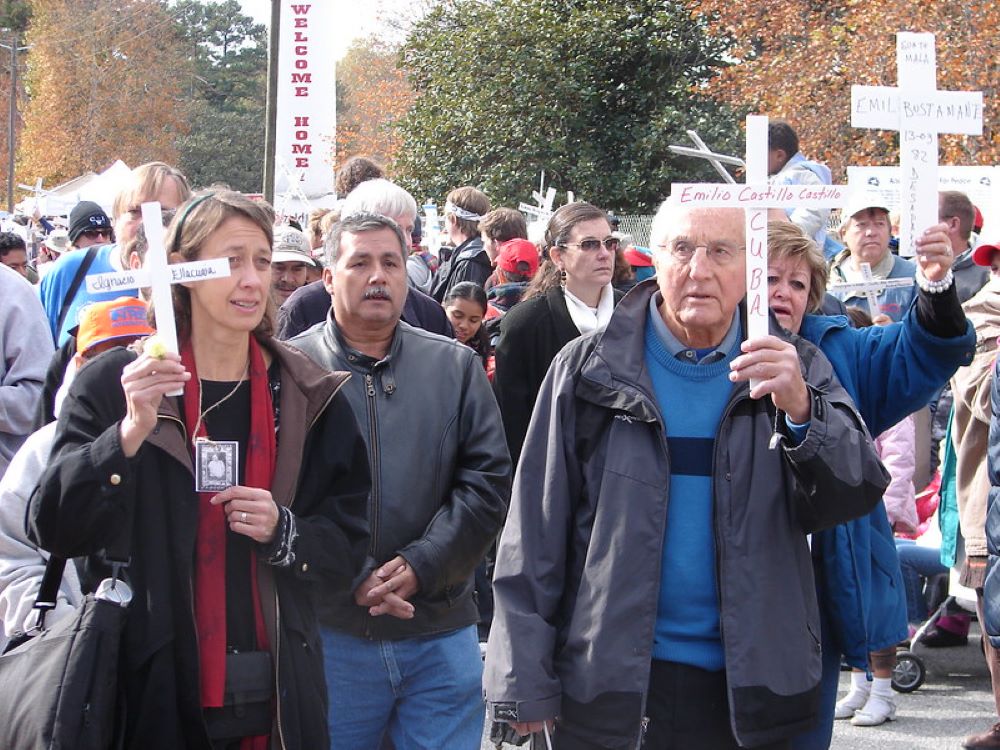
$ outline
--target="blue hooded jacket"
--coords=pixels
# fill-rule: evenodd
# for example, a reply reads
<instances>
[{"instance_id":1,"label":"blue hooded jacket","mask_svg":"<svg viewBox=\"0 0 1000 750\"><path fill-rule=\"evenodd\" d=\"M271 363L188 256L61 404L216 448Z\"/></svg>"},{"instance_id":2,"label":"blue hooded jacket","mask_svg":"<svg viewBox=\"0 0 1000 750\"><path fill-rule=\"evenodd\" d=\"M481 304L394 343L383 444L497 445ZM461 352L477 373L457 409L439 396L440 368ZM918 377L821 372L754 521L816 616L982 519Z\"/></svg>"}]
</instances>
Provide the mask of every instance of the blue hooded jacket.
<instances>
[{"instance_id":1,"label":"blue hooded jacket","mask_svg":"<svg viewBox=\"0 0 1000 750\"><path fill-rule=\"evenodd\" d=\"M925 406L958 368L971 362L975 349L975 331L969 322L963 336L948 338L934 337L918 324L915 302L901 321L884 327L852 328L845 316L805 315L799 334L819 347L830 360L841 383L853 398L872 435L878 435L911 413ZM851 665L865 670L869 652L897 644L908 636L905 597L892 531L881 502L869 515L813 535L813 545L822 580L837 582L831 586L821 586L820 594L842 653Z\"/></svg>"}]
</instances>

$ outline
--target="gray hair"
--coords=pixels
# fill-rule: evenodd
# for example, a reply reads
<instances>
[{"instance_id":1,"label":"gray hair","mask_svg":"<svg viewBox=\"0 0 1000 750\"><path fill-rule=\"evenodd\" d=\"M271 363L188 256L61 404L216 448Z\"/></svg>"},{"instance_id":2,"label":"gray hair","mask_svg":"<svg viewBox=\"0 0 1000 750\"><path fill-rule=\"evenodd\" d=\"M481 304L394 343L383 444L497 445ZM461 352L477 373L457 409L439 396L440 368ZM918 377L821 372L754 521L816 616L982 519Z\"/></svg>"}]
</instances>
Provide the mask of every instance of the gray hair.
<instances>
[{"instance_id":1,"label":"gray hair","mask_svg":"<svg viewBox=\"0 0 1000 750\"><path fill-rule=\"evenodd\" d=\"M411 216L415 218L417 213L417 204L411 194L398 185L386 179L379 178L362 182L347 195L341 208L341 215L346 216L350 214L363 213L379 214L392 217Z\"/></svg>"},{"instance_id":2,"label":"gray hair","mask_svg":"<svg viewBox=\"0 0 1000 750\"><path fill-rule=\"evenodd\" d=\"M345 234L350 234L354 235L384 229L392 230L399 242L401 254L405 263L407 255L407 243L402 230L392 218L377 213L367 212L358 212L345 216L334 227L327 236L324 248L327 267L333 269L339 255L342 239Z\"/></svg>"}]
</instances>

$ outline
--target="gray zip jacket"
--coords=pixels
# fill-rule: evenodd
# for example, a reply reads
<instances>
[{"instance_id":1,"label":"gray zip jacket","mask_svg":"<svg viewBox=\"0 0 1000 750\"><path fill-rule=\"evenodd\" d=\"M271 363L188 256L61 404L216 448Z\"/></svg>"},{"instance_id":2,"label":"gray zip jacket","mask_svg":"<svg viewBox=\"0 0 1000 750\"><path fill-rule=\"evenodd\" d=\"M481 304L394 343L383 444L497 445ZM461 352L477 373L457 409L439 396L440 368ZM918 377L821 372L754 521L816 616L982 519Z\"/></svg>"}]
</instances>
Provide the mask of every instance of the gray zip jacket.
<instances>
[{"instance_id":1,"label":"gray zip jacket","mask_svg":"<svg viewBox=\"0 0 1000 750\"><path fill-rule=\"evenodd\" d=\"M473 572L500 531L510 493L511 464L498 408L479 356L470 348L453 340L399 322L387 356L377 362L345 345L331 316L324 322L288 341L321 366L354 374L342 389L351 405L368 448L372 479L369 513L372 558L379 565L400 554L413 567L421 587L413 599L415 618L403 620L388 616L374 617L354 602L352 591L329 591L319 597L319 620L329 627L361 637L396 639L440 633L477 623L478 611L473 598Z\"/></svg>"},{"instance_id":2,"label":"gray zip jacket","mask_svg":"<svg viewBox=\"0 0 1000 750\"><path fill-rule=\"evenodd\" d=\"M641 740L661 576L671 574L660 569L671 463L662 420L645 362L643 333L655 282L638 286L619 304L606 331L572 341L556 357L541 388L518 466L508 521L502 535L494 577L495 613L486 659L484 689L495 720L534 721L560 716L558 732L609 748L636 748ZM776 424L783 431L786 423L769 398L751 400L746 383L734 385L715 440L713 494L722 635L733 733L742 746L751 746L791 737L811 727L817 713L821 667L818 613L807 533L865 514L878 502L889 480L861 420L825 357L807 341L781 332L772 318L772 332L792 342L798 349L812 401L811 422L802 443L768 449Z\"/></svg>"}]
</instances>

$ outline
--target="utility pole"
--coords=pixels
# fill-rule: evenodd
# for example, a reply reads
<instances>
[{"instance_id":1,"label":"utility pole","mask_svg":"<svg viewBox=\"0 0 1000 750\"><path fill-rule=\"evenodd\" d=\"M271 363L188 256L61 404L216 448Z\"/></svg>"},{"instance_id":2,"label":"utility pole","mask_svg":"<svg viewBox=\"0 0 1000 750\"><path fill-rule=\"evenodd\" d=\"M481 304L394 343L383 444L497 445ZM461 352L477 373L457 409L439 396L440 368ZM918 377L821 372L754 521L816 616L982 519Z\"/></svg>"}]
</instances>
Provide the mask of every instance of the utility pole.
<instances>
[{"instance_id":1,"label":"utility pole","mask_svg":"<svg viewBox=\"0 0 1000 750\"><path fill-rule=\"evenodd\" d=\"M10 50L10 79L11 85L9 98L8 147L7 192L7 211L12 214L14 210L14 202L16 135L17 106L16 102L17 90L18 68L17 56L19 51L27 51L29 46L19 47L16 33L11 32L10 45L0 43L0 48Z\"/></svg>"},{"instance_id":2,"label":"utility pole","mask_svg":"<svg viewBox=\"0 0 1000 750\"><path fill-rule=\"evenodd\" d=\"M274 199L277 108L278 72L279 59L278 55L281 8L281 0L271 0L271 16L269 32L268 57L268 72L266 112L265 146L263 180L263 192L265 200L273 205Z\"/></svg>"}]
</instances>

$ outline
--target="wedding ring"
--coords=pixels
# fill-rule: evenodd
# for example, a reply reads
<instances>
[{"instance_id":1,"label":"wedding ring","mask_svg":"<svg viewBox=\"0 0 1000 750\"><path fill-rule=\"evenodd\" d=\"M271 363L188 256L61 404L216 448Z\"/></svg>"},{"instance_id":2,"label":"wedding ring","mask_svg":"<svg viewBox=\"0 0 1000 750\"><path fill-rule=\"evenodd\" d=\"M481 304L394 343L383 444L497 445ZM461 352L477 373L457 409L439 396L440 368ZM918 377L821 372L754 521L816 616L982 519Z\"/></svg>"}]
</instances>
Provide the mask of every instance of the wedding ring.
<instances>
[{"instance_id":1,"label":"wedding ring","mask_svg":"<svg viewBox=\"0 0 1000 750\"><path fill-rule=\"evenodd\" d=\"M247 512L243 511L241 515L241 522L245 524L247 523Z\"/></svg>"}]
</instances>

